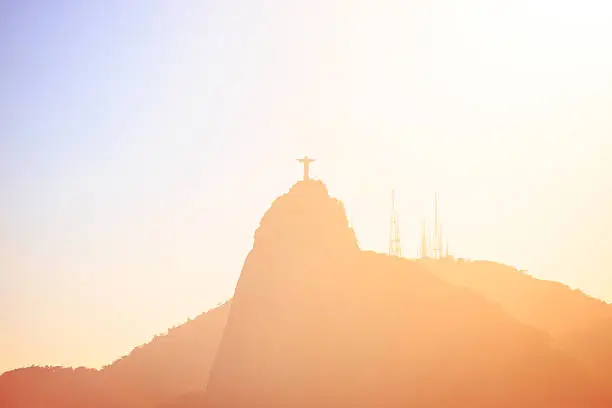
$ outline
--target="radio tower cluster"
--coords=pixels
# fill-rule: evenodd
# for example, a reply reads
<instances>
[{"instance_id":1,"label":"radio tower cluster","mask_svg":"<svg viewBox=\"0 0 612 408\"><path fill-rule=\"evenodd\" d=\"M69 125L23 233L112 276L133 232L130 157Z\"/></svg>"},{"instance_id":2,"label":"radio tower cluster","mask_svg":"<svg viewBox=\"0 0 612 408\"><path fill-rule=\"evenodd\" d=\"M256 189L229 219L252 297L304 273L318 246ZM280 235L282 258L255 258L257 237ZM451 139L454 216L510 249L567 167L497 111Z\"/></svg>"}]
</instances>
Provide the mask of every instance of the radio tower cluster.
<instances>
[{"instance_id":1,"label":"radio tower cluster","mask_svg":"<svg viewBox=\"0 0 612 408\"><path fill-rule=\"evenodd\" d=\"M439 197L437 192L434 197L434 204L433 231L428 231L424 219L421 225L421 234L417 257L439 259L449 257L448 243L443 234L442 226L439 220L438 207ZM391 205L391 214L389 238L389 255L401 257L402 251L399 228L399 216L395 206L395 191L392 189Z\"/></svg>"},{"instance_id":2,"label":"radio tower cluster","mask_svg":"<svg viewBox=\"0 0 612 408\"><path fill-rule=\"evenodd\" d=\"M448 245L448 241L445 242L441 224L440 225L438 214L438 193L436 193L434 197L434 221L433 230L429 235L424 220L422 224L421 241L418 253L421 258L427 257L437 259L444 258L449 256Z\"/></svg>"}]
</instances>

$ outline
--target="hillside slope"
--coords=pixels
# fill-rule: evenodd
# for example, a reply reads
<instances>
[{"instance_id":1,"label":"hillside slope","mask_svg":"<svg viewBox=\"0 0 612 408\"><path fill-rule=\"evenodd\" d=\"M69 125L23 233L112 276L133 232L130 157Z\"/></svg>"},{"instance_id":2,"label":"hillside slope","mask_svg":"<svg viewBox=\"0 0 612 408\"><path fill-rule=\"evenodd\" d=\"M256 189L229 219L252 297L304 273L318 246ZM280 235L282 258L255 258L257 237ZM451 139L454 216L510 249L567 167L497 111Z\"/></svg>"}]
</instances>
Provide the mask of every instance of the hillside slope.
<instances>
[{"instance_id":1,"label":"hillside slope","mask_svg":"<svg viewBox=\"0 0 612 408\"><path fill-rule=\"evenodd\" d=\"M56 408L79 407L102 408L112 407L119 408L149 408L180 395L199 391L203 392L229 312L230 306L228 302L197 317L180 326L170 329L167 334L156 336L148 343L135 348L132 352L100 370L80 368L76 369L57 367L32 367L15 370L0 375L0 408Z\"/></svg>"},{"instance_id":2,"label":"hillside slope","mask_svg":"<svg viewBox=\"0 0 612 408\"><path fill-rule=\"evenodd\" d=\"M421 259L420 263L433 273L451 283L469 288L481 294L488 299L499 304L518 321L545 331L554 337L564 336L576 331L585 330L600 321L612 317L612 306L598 299L588 296L561 283L537 279L512 267L489 261L473 261L446 259L441 260Z\"/></svg>"},{"instance_id":3,"label":"hillside slope","mask_svg":"<svg viewBox=\"0 0 612 408\"><path fill-rule=\"evenodd\" d=\"M129 354L104 368L101 374L113 389L122 389L124 395L130 395L131 400L148 400L158 402L181 394L204 389L230 309L230 301L216 308L204 313L184 324L169 330L167 334L154 337L149 343L135 349Z\"/></svg>"}]
</instances>

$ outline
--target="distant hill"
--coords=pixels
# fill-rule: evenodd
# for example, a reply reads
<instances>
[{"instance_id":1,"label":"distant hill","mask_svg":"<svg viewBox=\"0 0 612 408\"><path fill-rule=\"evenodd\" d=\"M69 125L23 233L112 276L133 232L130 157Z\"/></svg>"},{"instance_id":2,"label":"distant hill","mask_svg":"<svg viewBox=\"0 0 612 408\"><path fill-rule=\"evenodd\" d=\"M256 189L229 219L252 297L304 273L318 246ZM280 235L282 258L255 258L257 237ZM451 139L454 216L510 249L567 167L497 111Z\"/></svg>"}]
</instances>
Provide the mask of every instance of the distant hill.
<instances>
[{"instance_id":1,"label":"distant hill","mask_svg":"<svg viewBox=\"0 0 612 408\"><path fill-rule=\"evenodd\" d=\"M82 368L77 369L57 367L29 367L8 372L0 376L0 407L8 408L99 408L117 406L119 399L106 387L97 370Z\"/></svg>"},{"instance_id":2,"label":"distant hill","mask_svg":"<svg viewBox=\"0 0 612 408\"><path fill-rule=\"evenodd\" d=\"M585 330L604 319L612 318L612 306L598 299L589 296L578 290L574 290L561 283L537 279L512 267L489 261L454 260L450 258L441 260L423 259L418 261L436 275L451 283L469 288L478 292L488 299L499 304L518 321L545 331L554 337L564 336L576 331Z\"/></svg>"},{"instance_id":3,"label":"distant hill","mask_svg":"<svg viewBox=\"0 0 612 408\"><path fill-rule=\"evenodd\" d=\"M326 406L513 407L612 407L606 387L610 382L612 327L609 305L555 282L541 281L510 267L491 262L444 259L411 261L360 250L341 203L330 197L322 182L300 182L272 203L256 232L253 249L245 261L234 299L153 339L101 370L35 367L11 371L0 376L0 408L118 407L145 408Z\"/></svg>"},{"instance_id":4,"label":"distant hill","mask_svg":"<svg viewBox=\"0 0 612 408\"><path fill-rule=\"evenodd\" d=\"M112 407L139 408L150 408L166 400L173 400L180 395L204 390L230 307L228 302L193 319L180 326L168 330L167 334L156 336L147 344L137 347L128 355L119 359L102 370L79 368L75 369L58 367L32 367L15 370L0 375L0 408L50 408L79 407L104 408Z\"/></svg>"},{"instance_id":5,"label":"distant hill","mask_svg":"<svg viewBox=\"0 0 612 408\"><path fill-rule=\"evenodd\" d=\"M204 313L182 325L169 330L167 334L157 336L147 344L136 348L128 355L116 361L103 369L101 373L112 387L123 389L135 398L140 395L155 402L163 401L181 394L204 389L214 360L219 342L229 314L230 301L216 308Z\"/></svg>"}]
</instances>

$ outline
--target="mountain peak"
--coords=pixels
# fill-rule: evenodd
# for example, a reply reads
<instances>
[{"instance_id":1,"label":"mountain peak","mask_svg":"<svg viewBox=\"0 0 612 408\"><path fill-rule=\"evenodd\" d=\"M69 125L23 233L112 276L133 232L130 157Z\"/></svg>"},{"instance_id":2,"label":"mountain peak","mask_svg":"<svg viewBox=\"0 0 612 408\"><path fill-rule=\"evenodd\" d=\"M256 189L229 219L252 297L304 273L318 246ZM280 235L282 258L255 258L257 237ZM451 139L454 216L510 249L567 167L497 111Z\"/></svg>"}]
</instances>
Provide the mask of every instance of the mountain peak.
<instances>
[{"instance_id":1,"label":"mountain peak","mask_svg":"<svg viewBox=\"0 0 612 408\"><path fill-rule=\"evenodd\" d=\"M310 256L324 249L326 253L342 253L358 249L357 240L354 231L350 228L342 202L330 196L326 185L320 181L312 179L298 182L292 186L289 192L277 198L262 218L260 226L255 233L253 251L264 248L275 251L280 251L297 255L307 250Z\"/></svg>"}]
</instances>

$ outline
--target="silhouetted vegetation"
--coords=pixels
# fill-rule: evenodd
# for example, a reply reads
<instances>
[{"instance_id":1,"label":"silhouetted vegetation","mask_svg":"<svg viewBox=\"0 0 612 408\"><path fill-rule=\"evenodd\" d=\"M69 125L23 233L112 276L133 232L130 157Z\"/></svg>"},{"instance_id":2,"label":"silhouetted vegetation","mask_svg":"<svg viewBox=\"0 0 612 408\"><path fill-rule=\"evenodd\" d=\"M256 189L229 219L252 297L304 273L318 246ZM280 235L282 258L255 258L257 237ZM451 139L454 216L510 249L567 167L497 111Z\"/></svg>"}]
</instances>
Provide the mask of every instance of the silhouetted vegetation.
<instances>
[{"instance_id":1,"label":"silhouetted vegetation","mask_svg":"<svg viewBox=\"0 0 612 408\"><path fill-rule=\"evenodd\" d=\"M97 370L84 368L42 367L35 366L11 371L0 376L0 407L12 408L75 407L103 407L114 406L118 402L116 397L104 383Z\"/></svg>"}]
</instances>

